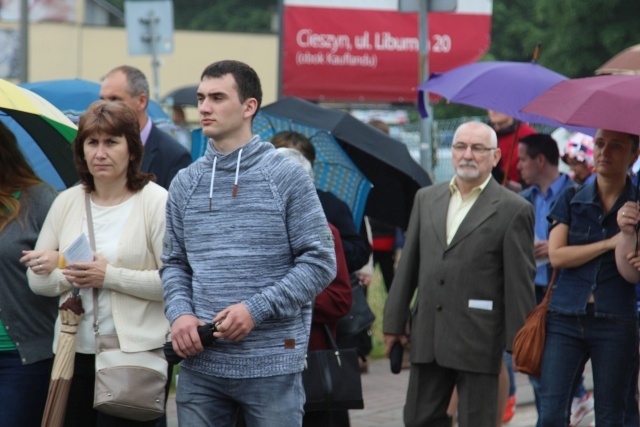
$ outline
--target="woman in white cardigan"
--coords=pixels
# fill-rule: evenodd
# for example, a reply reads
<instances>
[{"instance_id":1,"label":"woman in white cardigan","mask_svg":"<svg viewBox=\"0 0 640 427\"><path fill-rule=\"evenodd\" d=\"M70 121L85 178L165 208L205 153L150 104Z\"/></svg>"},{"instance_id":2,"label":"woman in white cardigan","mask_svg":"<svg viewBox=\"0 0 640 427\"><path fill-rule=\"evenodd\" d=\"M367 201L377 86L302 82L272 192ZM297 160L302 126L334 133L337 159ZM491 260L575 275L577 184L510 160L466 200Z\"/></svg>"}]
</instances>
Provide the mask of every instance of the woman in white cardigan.
<instances>
[{"instance_id":1,"label":"woman in white cardigan","mask_svg":"<svg viewBox=\"0 0 640 427\"><path fill-rule=\"evenodd\" d=\"M75 365L65 422L65 426L124 425L140 426L154 425L155 421L144 423L125 420L108 416L93 410L93 396L95 377L95 353L93 288L98 289L99 322L100 334L117 334L122 351L140 351L160 348L165 341L169 327L164 315L162 286L158 271L161 264L162 243L165 227L165 208L167 193L163 188L150 181L154 175L139 172L143 151L136 114L132 108L119 101L96 101L80 118L78 134L74 142L74 159L82 183L61 193L50 209L34 250L26 253L22 260L29 268L28 275L30 287L37 295L60 296L61 304L69 297L73 286L79 289L85 313L78 329ZM93 262L65 264L60 253L82 233L89 237L84 198L89 195L96 246ZM60 317L55 324L54 352L60 332Z\"/></svg>"}]
</instances>

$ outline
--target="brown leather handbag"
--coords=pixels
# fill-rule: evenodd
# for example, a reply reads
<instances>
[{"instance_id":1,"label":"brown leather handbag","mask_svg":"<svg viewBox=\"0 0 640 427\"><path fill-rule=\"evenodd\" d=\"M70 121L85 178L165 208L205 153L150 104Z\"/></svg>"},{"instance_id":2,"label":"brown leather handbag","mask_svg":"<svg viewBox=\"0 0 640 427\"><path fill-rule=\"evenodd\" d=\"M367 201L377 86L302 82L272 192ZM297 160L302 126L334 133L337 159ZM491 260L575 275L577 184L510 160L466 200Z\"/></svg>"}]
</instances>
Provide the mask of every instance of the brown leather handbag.
<instances>
[{"instance_id":1,"label":"brown leather handbag","mask_svg":"<svg viewBox=\"0 0 640 427\"><path fill-rule=\"evenodd\" d=\"M519 330L514 339L512 354L514 369L520 372L537 377L541 376L541 368L545 342L545 332L546 316L550 299L552 294L552 288L557 275L557 269L554 268L545 296L538 306L533 309L527 316L524 326Z\"/></svg>"}]
</instances>

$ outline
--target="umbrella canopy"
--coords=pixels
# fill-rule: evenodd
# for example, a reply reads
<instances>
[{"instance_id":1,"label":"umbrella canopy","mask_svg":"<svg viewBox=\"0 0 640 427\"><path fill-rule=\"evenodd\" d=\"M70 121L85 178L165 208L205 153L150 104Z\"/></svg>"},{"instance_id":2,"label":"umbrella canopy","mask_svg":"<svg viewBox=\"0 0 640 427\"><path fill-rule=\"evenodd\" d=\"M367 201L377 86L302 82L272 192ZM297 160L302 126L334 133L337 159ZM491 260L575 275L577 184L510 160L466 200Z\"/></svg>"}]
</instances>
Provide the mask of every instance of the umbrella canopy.
<instances>
[{"instance_id":1,"label":"umbrella canopy","mask_svg":"<svg viewBox=\"0 0 640 427\"><path fill-rule=\"evenodd\" d=\"M71 144L77 132L76 127L69 119L56 108L40 96L28 90L15 85L5 80L0 79L0 118L16 136L21 150L38 175L57 189L65 188L72 185L78 181L71 148Z\"/></svg>"},{"instance_id":2,"label":"umbrella canopy","mask_svg":"<svg viewBox=\"0 0 640 427\"><path fill-rule=\"evenodd\" d=\"M640 93L640 75L604 75L600 76L563 81L542 94L523 108L523 112L533 114L543 115L561 123L578 126L586 126L636 134L640 134L640 99L637 94Z\"/></svg>"},{"instance_id":3,"label":"umbrella canopy","mask_svg":"<svg viewBox=\"0 0 640 427\"><path fill-rule=\"evenodd\" d=\"M543 124L559 127L561 124L543 115L522 113L521 109L539 95L558 83L567 80L566 77L533 62L488 61L465 65L440 74L434 74L425 82L418 87L420 94L420 109L422 116L426 117L423 92L430 92L441 96L452 102L495 111L505 114L523 122ZM594 133L587 129L574 129L588 133Z\"/></svg>"},{"instance_id":4,"label":"umbrella canopy","mask_svg":"<svg viewBox=\"0 0 640 427\"><path fill-rule=\"evenodd\" d=\"M84 314L80 297L74 294L63 303L60 307L61 328L53 364L50 384L42 422L42 427L58 427L63 425L68 401L68 397L74 370L74 363L78 326Z\"/></svg>"},{"instance_id":5,"label":"umbrella canopy","mask_svg":"<svg viewBox=\"0 0 640 427\"><path fill-rule=\"evenodd\" d=\"M164 104L179 106L197 106L197 100L196 93L199 85L191 85L189 86L182 87L173 90L164 96L161 102Z\"/></svg>"},{"instance_id":6,"label":"umbrella canopy","mask_svg":"<svg viewBox=\"0 0 640 427\"><path fill-rule=\"evenodd\" d=\"M19 85L38 94L54 105L77 124L80 115L87 109L90 104L100 99L100 91L101 85L98 83L80 79L61 79L28 83ZM161 127L174 125L168 115L157 102L150 99L147 108L147 112L153 123Z\"/></svg>"},{"instance_id":7,"label":"umbrella canopy","mask_svg":"<svg viewBox=\"0 0 640 427\"><path fill-rule=\"evenodd\" d=\"M432 183L430 177L410 155L406 146L382 132L360 121L345 111L323 107L295 97L283 99L262 108L264 112L270 115L291 120L300 124L329 131L335 138L354 163L373 185L365 209L366 215L406 229L414 197L418 189Z\"/></svg>"},{"instance_id":8,"label":"umbrella canopy","mask_svg":"<svg viewBox=\"0 0 640 427\"><path fill-rule=\"evenodd\" d=\"M630 47L617 54L596 70L595 75L606 75L613 74L617 75L621 74L634 75L640 74L640 44Z\"/></svg>"},{"instance_id":9,"label":"umbrella canopy","mask_svg":"<svg viewBox=\"0 0 640 427\"><path fill-rule=\"evenodd\" d=\"M263 140L269 141L279 132L288 130L298 132L308 137L314 146L316 153L316 157L313 167L315 184L319 189L331 192L347 204L351 210L354 221L357 227L361 224L368 196L371 189L371 184L344 151L332 135L326 131L296 123L288 119L276 117L261 111L253 120L253 133L261 136Z\"/></svg>"}]
</instances>

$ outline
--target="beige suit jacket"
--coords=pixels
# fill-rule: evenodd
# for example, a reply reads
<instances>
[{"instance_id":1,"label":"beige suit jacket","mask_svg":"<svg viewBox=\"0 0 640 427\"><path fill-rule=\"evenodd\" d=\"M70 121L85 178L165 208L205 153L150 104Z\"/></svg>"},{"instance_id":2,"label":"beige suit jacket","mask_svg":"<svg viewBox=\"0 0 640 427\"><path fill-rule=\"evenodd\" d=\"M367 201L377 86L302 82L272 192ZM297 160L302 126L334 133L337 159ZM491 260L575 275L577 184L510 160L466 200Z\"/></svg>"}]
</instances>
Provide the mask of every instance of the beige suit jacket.
<instances>
[{"instance_id":1,"label":"beige suit jacket","mask_svg":"<svg viewBox=\"0 0 640 427\"><path fill-rule=\"evenodd\" d=\"M383 328L385 334L403 334L414 292L418 290L411 323L411 363L425 363L436 362L441 366L457 370L491 374L499 373L503 350L510 350L516 333L524 323L526 316L535 306L534 283L535 270L534 249L534 212L530 203L491 179L461 224L450 244L446 243L446 219L451 193L447 183L422 189L416 194L401 260L385 306Z\"/></svg>"}]
</instances>

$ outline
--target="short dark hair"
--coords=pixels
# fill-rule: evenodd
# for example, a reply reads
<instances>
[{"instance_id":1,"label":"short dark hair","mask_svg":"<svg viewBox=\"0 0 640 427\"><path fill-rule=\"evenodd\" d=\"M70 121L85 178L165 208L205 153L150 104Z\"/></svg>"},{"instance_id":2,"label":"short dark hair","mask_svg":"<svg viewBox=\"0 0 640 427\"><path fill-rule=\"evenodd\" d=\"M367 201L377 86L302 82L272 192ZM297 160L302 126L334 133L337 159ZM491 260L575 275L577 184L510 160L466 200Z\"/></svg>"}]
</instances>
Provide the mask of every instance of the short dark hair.
<instances>
[{"instance_id":1,"label":"short dark hair","mask_svg":"<svg viewBox=\"0 0 640 427\"><path fill-rule=\"evenodd\" d=\"M139 191L151 180L155 180L155 175L139 171L143 154L143 148L140 134L139 123L135 111L128 105L120 101L99 100L91 104L84 114L79 117L78 132L74 141L74 160L80 179L84 186L87 193L95 190L95 182L89 170L84 154L84 141L95 133L103 133L115 136L124 136L127 142L130 159L127 171L127 188L133 192Z\"/></svg>"},{"instance_id":2,"label":"short dark hair","mask_svg":"<svg viewBox=\"0 0 640 427\"><path fill-rule=\"evenodd\" d=\"M518 141L526 146L527 155L532 159L541 154L545 157L549 164L557 166L559 162L559 151L557 143L549 134L539 133L527 135Z\"/></svg>"},{"instance_id":3,"label":"short dark hair","mask_svg":"<svg viewBox=\"0 0 640 427\"><path fill-rule=\"evenodd\" d=\"M236 82L236 88L238 92L241 104L248 99L253 98L257 100L257 108L254 114L254 118L260 108L262 100L262 92L260 80L255 70L248 65L242 62L233 60L221 60L213 63L206 67L201 76L201 81L205 78L220 78L227 74L231 74Z\"/></svg>"},{"instance_id":4,"label":"short dark hair","mask_svg":"<svg viewBox=\"0 0 640 427\"><path fill-rule=\"evenodd\" d=\"M630 137L632 141L632 150L633 152L637 151L640 145L640 136L635 134L629 134Z\"/></svg>"},{"instance_id":5,"label":"short dark hair","mask_svg":"<svg viewBox=\"0 0 640 427\"><path fill-rule=\"evenodd\" d=\"M306 159L313 165L316 157L316 152L314 147L309 138L302 134L294 131L282 131L272 137L271 143L277 148L285 147L286 148L294 148L301 152Z\"/></svg>"}]
</instances>

